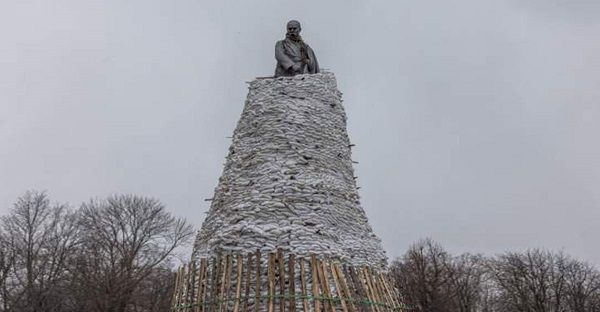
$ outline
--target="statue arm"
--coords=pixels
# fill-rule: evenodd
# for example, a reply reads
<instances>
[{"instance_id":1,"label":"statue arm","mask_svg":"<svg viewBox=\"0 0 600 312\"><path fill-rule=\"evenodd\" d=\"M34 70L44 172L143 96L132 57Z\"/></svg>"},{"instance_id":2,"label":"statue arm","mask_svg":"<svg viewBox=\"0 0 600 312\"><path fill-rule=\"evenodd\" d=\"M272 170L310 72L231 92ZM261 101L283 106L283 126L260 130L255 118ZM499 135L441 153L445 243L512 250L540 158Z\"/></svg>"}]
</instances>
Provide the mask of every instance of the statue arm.
<instances>
[{"instance_id":1,"label":"statue arm","mask_svg":"<svg viewBox=\"0 0 600 312\"><path fill-rule=\"evenodd\" d=\"M281 41L280 41L276 43L275 50L275 57L277 61L283 68L287 69L291 68L294 64L294 63L285 53L283 45Z\"/></svg>"}]
</instances>

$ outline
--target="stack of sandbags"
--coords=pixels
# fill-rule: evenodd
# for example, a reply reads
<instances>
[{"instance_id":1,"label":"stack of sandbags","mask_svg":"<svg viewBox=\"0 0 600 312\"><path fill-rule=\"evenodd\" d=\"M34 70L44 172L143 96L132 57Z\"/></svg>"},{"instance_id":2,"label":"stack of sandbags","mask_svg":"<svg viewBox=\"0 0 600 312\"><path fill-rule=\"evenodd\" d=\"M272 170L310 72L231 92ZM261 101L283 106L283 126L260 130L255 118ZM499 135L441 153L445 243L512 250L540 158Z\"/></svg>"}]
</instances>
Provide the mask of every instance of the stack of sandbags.
<instances>
[{"instance_id":1,"label":"stack of sandbags","mask_svg":"<svg viewBox=\"0 0 600 312\"><path fill-rule=\"evenodd\" d=\"M194 247L194 258L211 257L218 253L253 252L258 249L267 252L280 248L299 255L317 254L339 258L353 265L369 265L383 268L386 264L386 258L380 239L374 234L360 205L352 166L350 142L346 130L346 117L341 101L341 94L337 89L335 78L332 72L267 79L258 79L249 83L249 92L242 115L233 134L232 142L223 172L215 191L211 207L198 235Z\"/></svg>"}]
</instances>

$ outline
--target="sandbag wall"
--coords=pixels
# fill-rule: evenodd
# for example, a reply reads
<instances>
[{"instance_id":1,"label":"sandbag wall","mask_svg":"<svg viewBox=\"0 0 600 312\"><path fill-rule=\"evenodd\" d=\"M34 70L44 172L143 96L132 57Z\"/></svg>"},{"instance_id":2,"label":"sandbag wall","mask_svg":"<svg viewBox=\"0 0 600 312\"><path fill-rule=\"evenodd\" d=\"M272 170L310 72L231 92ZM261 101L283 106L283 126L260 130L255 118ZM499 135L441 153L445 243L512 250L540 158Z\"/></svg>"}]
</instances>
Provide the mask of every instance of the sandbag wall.
<instances>
[{"instance_id":1,"label":"sandbag wall","mask_svg":"<svg viewBox=\"0 0 600 312\"><path fill-rule=\"evenodd\" d=\"M321 259L314 255L307 258L297 257L293 254L285 254L280 250L263 255L258 251L247 254L229 254L212 258L202 258L180 268L177 275L171 311L188 312L263 311L272 312L276 311L305 312L329 312L340 311L347 312L370 311L374 312L393 311L404 311L405 308L388 276L366 266L358 267L343 265L336 259Z\"/></svg>"},{"instance_id":2,"label":"sandbag wall","mask_svg":"<svg viewBox=\"0 0 600 312\"><path fill-rule=\"evenodd\" d=\"M262 79L257 79L249 83L249 92L241 117L233 134L232 141L222 174L211 200L211 206L199 232L194 246L193 259L209 258L221 253L248 253L258 249L265 250L283 249L300 256L315 254L340 258L343 262L356 266L366 265L382 270L388 263L380 240L374 233L360 204L351 157L351 144L346 129L346 116L335 78L331 72L309 75Z\"/></svg>"}]
</instances>

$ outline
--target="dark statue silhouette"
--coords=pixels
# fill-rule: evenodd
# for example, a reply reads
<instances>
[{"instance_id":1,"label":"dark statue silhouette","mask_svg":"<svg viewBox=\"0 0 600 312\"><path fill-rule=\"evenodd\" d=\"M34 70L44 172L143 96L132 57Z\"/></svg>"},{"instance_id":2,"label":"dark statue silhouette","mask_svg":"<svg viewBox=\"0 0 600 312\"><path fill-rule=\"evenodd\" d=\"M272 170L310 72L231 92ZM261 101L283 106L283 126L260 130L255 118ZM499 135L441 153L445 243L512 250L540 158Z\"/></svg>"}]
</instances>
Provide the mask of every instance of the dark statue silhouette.
<instances>
[{"instance_id":1,"label":"dark statue silhouette","mask_svg":"<svg viewBox=\"0 0 600 312\"><path fill-rule=\"evenodd\" d=\"M300 35L301 27L300 22L293 20L287 23L287 29L286 38L277 42L275 48L275 57L277 61L275 72L275 77L286 76L293 76L299 74L310 74L319 73L319 66L315 55L312 49L302 39Z\"/></svg>"}]
</instances>

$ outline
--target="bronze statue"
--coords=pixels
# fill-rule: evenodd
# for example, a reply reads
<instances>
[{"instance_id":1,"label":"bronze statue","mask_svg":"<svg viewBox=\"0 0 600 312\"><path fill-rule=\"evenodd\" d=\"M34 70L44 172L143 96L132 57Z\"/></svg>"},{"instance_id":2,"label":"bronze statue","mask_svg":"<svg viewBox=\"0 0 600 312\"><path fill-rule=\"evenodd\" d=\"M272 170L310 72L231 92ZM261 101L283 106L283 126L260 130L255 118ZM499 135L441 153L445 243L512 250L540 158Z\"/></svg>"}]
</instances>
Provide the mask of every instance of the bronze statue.
<instances>
[{"instance_id":1,"label":"bronze statue","mask_svg":"<svg viewBox=\"0 0 600 312\"><path fill-rule=\"evenodd\" d=\"M286 76L293 76L299 74L313 74L319 72L319 66L315 55L312 49L305 43L303 41L300 35L301 27L300 23L295 20L287 22L287 30L286 39L277 42L275 48L275 57L277 61L275 72L275 77Z\"/></svg>"}]
</instances>

